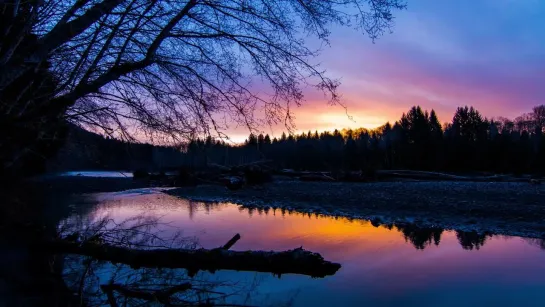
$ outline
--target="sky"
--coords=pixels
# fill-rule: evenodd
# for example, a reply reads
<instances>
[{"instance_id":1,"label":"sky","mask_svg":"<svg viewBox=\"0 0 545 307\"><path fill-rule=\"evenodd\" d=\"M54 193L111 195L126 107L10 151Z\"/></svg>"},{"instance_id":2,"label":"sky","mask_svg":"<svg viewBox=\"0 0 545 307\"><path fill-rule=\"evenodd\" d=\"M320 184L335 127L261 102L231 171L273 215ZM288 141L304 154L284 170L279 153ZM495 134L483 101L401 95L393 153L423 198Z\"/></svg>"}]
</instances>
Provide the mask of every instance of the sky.
<instances>
[{"instance_id":1,"label":"sky","mask_svg":"<svg viewBox=\"0 0 545 307\"><path fill-rule=\"evenodd\" d=\"M342 100L347 110L339 106L329 106L322 93L307 89L305 103L294 111L297 131L342 129L347 128L375 128L388 121L394 122L413 105L419 105L426 109L435 109L442 123L450 121L457 106L472 105L488 117L504 116L511 118L530 111L533 106L545 103L545 1L537 0L407 0L407 10L395 12L396 20L393 34L386 34L373 44L369 38L356 30L348 28L333 28L330 38L331 46L325 48L316 60L329 76L340 79ZM241 129L232 129L229 134L234 141L247 138L248 132ZM277 136L283 132L283 127L264 128L264 132Z\"/></svg>"}]
</instances>

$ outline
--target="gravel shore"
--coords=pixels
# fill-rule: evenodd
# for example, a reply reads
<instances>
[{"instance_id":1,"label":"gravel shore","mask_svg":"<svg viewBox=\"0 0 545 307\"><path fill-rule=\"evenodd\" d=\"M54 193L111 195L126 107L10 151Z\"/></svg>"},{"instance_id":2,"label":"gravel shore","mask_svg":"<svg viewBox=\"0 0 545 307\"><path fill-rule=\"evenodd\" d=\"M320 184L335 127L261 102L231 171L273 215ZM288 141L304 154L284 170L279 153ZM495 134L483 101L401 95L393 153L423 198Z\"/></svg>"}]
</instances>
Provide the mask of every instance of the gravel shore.
<instances>
[{"instance_id":1,"label":"gravel shore","mask_svg":"<svg viewBox=\"0 0 545 307\"><path fill-rule=\"evenodd\" d=\"M271 183L261 186L232 191L220 186L204 186L181 188L165 191L169 194L200 201L231 202L247 207L272 207L309 213L369 219L378 223L413 223L422 227L437 227L456 230L539 238L545 238L545 185L532 185L528 183L496 182L388 182L366 183L341 183L307 182L286 180Z\"/></svg>"}]
</instances>

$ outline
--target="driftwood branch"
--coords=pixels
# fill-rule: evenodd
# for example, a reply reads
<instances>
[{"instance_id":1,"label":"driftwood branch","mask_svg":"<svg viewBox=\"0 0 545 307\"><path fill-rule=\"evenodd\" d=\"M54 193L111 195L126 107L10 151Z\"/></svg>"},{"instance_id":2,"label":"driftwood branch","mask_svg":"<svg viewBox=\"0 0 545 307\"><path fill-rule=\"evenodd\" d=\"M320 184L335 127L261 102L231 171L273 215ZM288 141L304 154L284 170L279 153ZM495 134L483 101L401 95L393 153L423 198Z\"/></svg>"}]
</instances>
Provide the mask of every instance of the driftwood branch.
<instances>
[{"instance_id":1,"label":"driftwood branch","mask_svg":"<svg viewBox=\"0 0 545 307\"><path fill-rule=\"evenodd\" d=\"M226 243L222 248L226 250L228 250L242 237L238 233Z\"/></svg>"},{"instance_id":2,"label":"driftwood branch","mask_svg":"<svg viewBox=\"0 0 545 307\"><path fill-rule=\"evenodd\" d=\"M92 257L98 260L129 265L133 268L180 268L187 269L191 274L201 270L213 272L220 270L227 270L261 272L266 272L279 275L284 274L298 274L316 277L323 277L335 274L342 265L326 261L320 254L307 251L301 248L279 252L269 251L233 251L227 250L223 247L209 250L205 249L190 250L186 249L151 249L143 250L89 242L82 243L66 240L58 240L50 243L46 246L54 253L83 255Z\"/></svg>"}]
</instances>

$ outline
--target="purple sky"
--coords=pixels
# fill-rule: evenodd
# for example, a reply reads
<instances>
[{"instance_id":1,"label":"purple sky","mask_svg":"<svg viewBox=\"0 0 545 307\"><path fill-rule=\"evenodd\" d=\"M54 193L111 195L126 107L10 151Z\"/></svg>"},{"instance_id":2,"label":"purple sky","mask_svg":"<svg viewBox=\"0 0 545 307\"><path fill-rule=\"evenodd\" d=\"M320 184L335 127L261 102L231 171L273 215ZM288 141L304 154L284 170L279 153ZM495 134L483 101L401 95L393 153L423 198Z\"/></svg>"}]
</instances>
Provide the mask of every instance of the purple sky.
<instances>
[{"instance_id":1,"label":"purple sky","mask_svg":"<svg viewBox=\"0 0 545 307\"><path fill-rule=\"evenodd\" d=\"M330 37L331 47L325 47L317 61L328 71L329 75L341 79L342 85L340 90L353 122L347 117L343 108L328 106L322 94L310 92L306 95L307 102L295 111L297 129L301 131L312 130L326 130L361 127L371 128L396 120L413 105L436 110L442 122L450 121L456 106L473 105L487 117L501 116L514 117L531 110L532 106L545 103L545 1L539 0L408 0L407 10L396 13L396 24L393 34L386 34L374 44L358 31L346 28L334 28ZM248 135L246 131L235 129L231 135L235 141ZM283 128L277 127L264 131L278 136Z\"/></svg>"}]
</instances>

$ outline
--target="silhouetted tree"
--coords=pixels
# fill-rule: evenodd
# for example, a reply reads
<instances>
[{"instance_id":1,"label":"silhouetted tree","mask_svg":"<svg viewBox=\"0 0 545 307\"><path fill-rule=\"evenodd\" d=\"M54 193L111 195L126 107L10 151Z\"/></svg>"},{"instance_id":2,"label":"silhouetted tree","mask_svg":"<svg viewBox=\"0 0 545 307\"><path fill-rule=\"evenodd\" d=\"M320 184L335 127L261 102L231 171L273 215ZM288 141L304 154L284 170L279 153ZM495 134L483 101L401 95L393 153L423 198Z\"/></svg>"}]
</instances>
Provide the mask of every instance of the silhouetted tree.
<instances>
[{"instance_id":1,"label":"silhouetted tree","mask_svg":"<svg viewBox=\"0 0 545 307\"><path fill-rule=\"evenodd\" d=\"M430 138L427 144L426 149L427 155L427 159L429 163L429 168L436 170L441 168L443 163L443 130L435 111L432 109L429 115L429 122Z\"/></svg>"},{"instance_id":2,"label":"silhouetted tree","mask_svg":"<svg viewBox=\"0 0 545 307\"><path fill-rule=\"evenodd\" d=\"M545 105L538 105L540 106L535 106L532 111L532 117L534 121L534 126L535 124L536 128L542 131L545 126Z\"/></svg>"}]
</instances>

